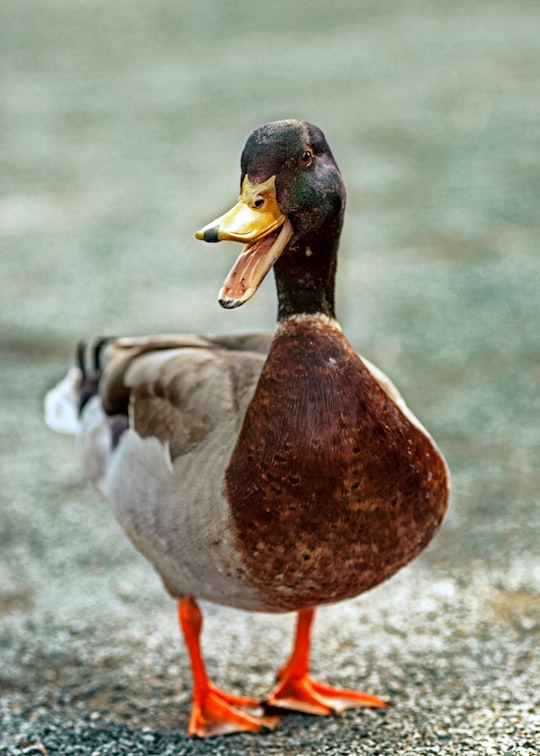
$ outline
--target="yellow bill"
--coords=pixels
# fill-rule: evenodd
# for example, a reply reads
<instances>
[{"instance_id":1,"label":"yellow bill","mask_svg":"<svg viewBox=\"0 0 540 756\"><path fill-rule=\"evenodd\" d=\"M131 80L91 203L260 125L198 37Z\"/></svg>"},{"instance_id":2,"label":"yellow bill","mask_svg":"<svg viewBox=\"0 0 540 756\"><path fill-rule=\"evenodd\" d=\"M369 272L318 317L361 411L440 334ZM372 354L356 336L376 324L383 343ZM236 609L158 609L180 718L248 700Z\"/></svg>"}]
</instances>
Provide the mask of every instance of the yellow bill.
<instances>
[{"instance_id":1,"label":"yellow bill","mask_svg":"<svg viewBox=\"0 0 540 756\"><path fill-rule=\"evenodd\" d=\"M235 206L229 211L204 227L195 234L197 238L211 243L225 240L245 242L245 246L227 276L219 293L219 303L224 307L230 309L240 306L251 298L287 245L292 235L292 226L280 209L276 199L275 176L260 184L252 184L246 176L243 182L240 196Z\"/></svg>"}]
</instances>

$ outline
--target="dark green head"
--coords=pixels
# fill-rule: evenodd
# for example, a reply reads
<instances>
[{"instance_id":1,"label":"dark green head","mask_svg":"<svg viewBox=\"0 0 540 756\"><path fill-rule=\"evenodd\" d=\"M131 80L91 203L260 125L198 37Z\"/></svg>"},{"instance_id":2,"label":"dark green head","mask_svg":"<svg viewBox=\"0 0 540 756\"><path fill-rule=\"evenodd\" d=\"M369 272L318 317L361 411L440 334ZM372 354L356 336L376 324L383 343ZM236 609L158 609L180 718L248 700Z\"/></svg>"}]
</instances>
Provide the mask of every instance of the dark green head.
<instances>
[{"instance_id":1,"label":"dark green head","mask_svg":"<svg viewBox=\"0 0 540 756\"><path fill-rule=\"evenodd\" d=\"M257 128L248 138L241 157L241 183L246 175L251 183L258 184L275 175L277 202L282 212L291 222L294 233L294 241L299 243L301 239L308 244L316 238L324 226L328 225L334 234L341 229L346 199L346 193L339 170L322 131L317 127L304 121L284 120L270 123Z\"/></svg>"},{"instance_id":2,"label":"dark green head","mask_svg":"<svg viewBox=\"0 0 540 756\"><path fill-rule=\"evenodd\" d=\"M241 255L231 270L221 290L219 300L223 307L230 308L242 305L252 296L270 269L274 267L278 294L280 319L296 314L321 312L334 316L334 284L337 250L345 206L346 194L339 170L321 129L303 121L285 120L267 124L255 130L248 138L241 157L241 195L236 205L228 212L199 231L196 237L211 242L232 240L246 243Z\"/></svg>"}]
</instances>

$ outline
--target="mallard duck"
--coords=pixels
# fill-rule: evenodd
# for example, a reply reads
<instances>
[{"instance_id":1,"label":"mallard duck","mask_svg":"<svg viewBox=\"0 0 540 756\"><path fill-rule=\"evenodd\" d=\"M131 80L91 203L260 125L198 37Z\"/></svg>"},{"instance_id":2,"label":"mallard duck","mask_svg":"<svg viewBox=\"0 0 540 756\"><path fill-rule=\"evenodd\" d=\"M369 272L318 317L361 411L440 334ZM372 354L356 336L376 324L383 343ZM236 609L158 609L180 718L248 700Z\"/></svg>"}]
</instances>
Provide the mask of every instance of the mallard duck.
<instances>
[{"instance_id":1,"label":"mallard duck","mask_svg":"<svg viewBox=\"0 0 540 756\"><path fill-rule=\"evenodd\" d=\"M341 176L322 131L307 122L288 120L266 124L250 134L241 157L241 194L234 208L196 233L204 242L239 241L245 245L219 292L219 304L228 309L246 304L273 267L278 297L278 320L274 335L170 336L102 340L80 350L78 364L47 398L47 420L53 428L77 433L86 472L112 504L116 516L131 541L154 566L176 604L192 667L193 699L188 733L202 737L274 727L281 708L322 715L354 707L386 707L386 700L363 692L339 689L313 680L309 672L310 633L316 607L356 596L381 583L419 554L436 533L447 508L449 478L445 461L427 431L412 414L389 378L351 348L333 311L336 258L345 207L345 191ZM255 612L298 612L292 655L279 671L277 685L264 702L226 693L209 681L200 649L202 619L197 599Z\"/></svg>"}]
</instances>

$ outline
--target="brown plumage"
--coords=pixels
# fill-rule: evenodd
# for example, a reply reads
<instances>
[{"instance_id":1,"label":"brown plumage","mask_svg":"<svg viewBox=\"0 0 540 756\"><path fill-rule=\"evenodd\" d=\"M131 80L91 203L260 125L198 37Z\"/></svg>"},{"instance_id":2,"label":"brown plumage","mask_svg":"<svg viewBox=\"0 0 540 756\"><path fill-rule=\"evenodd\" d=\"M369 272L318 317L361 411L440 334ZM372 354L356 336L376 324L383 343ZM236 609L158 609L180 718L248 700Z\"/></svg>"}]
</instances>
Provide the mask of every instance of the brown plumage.
<instances>
[{"instance_id":1,"label":"brown plumage","mask_svg":"<svg viewBox=\"0 0 540 756\"><path fill-rule=\"evenodd\" d=\"M278 329L226 473L227 489L237 545L249 570L249 579L276 609L288 610L306 608L355 596L381 582L414 557L428 543L442 519L446 504L446 468L429 437L399 410L369 372L340 331L325 321L310 316L286 321Z\"/></svg>"}]
</instances>

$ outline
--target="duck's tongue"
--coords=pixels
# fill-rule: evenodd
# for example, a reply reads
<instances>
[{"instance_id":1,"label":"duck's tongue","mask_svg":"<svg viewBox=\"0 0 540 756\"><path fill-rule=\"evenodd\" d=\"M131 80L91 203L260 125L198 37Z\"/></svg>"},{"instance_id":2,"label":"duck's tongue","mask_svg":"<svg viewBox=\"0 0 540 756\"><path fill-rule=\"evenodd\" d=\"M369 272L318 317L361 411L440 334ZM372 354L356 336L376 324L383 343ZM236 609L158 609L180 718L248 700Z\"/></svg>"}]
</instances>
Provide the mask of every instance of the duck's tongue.
<instances>
[{"instance_id":1,"label":"duck's tongue","mask_svg":"<svg viewBox=\"0 0 540 756\"><path fill-rule=\"evenodd\" d=\"M242 305L252 297L285 248L292 235L292 226L286 219L281 229L245 246L227 276L219 293L218 301L221 306L228 309L232 309Z\"/></svg>"}]
</instances>

